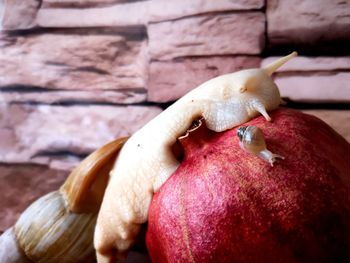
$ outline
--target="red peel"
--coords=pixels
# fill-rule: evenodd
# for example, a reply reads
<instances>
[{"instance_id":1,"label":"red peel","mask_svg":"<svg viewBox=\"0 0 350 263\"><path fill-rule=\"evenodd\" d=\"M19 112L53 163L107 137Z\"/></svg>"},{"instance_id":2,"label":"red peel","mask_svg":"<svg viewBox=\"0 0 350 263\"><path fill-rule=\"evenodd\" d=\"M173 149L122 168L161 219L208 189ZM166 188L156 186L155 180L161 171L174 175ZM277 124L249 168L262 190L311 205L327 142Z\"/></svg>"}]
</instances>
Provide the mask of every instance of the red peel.
<instances>
[{"instance_id":1,"label":"red peel","mask_svg":"<svg viewBox=\"0 0 350 263\"><path fill-rule=\"evenodd\" d=\"M279 160L273 167L256 156L247 153L240 148L236 131L238 127L221 133L211 132L203 126L191 133L181 141L185 150L184 158L179 168L154 196L149 212L148 228L146 237L147 245L153 263L181 262L350 262L350 144L323 122L314 117L290 109L281 109L271 113L272 123L266 121L263 117L259 117L245 124L258 126L263 130L268 148L284 156L285 160Z\"/></svg>"}]
</instances>

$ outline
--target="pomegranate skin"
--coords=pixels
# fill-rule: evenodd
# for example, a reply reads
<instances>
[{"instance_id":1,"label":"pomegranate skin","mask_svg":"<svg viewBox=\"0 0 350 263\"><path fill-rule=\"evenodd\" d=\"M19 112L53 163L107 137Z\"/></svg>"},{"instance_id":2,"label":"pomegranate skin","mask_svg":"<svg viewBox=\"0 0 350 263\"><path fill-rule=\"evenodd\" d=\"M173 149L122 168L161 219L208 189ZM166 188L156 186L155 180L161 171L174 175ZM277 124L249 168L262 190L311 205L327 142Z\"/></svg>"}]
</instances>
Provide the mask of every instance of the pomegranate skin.
<instances>
[{"instance_id":1,"label":"pomegranate skin","mask_svg":"<svg viewBox=\"0 0 350 263\"><path fill-rule=\"evenodd\" d=\"M293 110L282 108L271 113L272 122L266 122L261 116L244 125L257 125L263 131L268 149L286 158L278 161L273 166L256 156L243 151L240 147L236 132L237 128L220 133L214 133L203 126L190 134L182 143L185 151L184 158L179 168L154 196L150 207L146 243L153 263L180 262L325 262L350 262L350 144L326 124L315 117Z\"/></svg>"}]
</instances>

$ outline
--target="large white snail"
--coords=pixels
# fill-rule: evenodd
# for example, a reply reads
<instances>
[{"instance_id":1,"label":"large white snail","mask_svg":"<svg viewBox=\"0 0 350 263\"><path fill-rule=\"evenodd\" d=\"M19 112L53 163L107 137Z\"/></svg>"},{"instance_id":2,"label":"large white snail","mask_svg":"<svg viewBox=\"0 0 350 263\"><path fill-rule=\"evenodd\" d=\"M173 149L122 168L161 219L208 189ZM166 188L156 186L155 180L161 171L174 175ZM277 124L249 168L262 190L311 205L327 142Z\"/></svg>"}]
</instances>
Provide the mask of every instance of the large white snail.
<instances>
[{"instance_id":1,"label":"large white snail","mask_svg":"<svg viewBox=\"0 0 350 263\"><path fill-rule=\"evenodd\" d=\"M220 76L206 82L187 94L147 124L137 132L126 142L119 155L111 173L111 178L106 190L98 217L94 239L98 262L112 262L123 255L130 247L139 231L141 225L147 221L149 206L153 195L177 168L179 164L172 152L171 147L179 136L183 134L195 119L203 117L208 128L218 132L226 130L242 124L261 113L270 122L270 118L267 112L278 108L281 102L280 94L276 85L270 76L281 66L298 54L294 53L280 59L264 68L243 70L235 73Z\"/></svg>"}]
</instances>

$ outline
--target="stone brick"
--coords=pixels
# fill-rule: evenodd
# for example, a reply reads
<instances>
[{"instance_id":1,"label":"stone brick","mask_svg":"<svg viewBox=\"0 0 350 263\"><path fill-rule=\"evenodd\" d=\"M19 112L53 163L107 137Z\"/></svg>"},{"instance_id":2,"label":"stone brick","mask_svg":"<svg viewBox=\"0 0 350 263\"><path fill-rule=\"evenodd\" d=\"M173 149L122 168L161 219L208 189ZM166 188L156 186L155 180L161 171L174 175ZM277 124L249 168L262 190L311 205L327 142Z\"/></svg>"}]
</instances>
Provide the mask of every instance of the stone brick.
<instances>
[{"instance_id":1,"label":"stone brick","mask_svg":"<svg viewBox=\"0 0 350 263\"><path fill-rule=\"evenodd\" d=\"M155 61L151 62L148 89L149 94L148 99L155 102L165 102L175 100L182 96L189 91L207 80L222 74L233 72L245 68L259 67L260 62L260 58L256 57L237 56L233 57L227 56L223 57L217 56L219 57L212 57L192 58L180 59L173 61Z\"/></svg>"},{"instance_id":2,"label":"stone brick","mask_svg":"<svg viewBox=\"0 0 350 263\"><path fill-rule=\"evenodd\" d=\"M269 0L267 3L267 14L268 36L269 42L271 46L283 45L292 46L296 46L300 45L305 46L311 51L319 50L322 46L333 51L337 51L338 46L349 46L350 42L350 1L336 1L322 0L316 1L292 0L288 1L278 0Z\"/></svg>"},{"instance_id":3,"label":"stone brick","mask_svg":"<svg viewBox=\"0 0 350 263\"><path fill-rule=\"evenodd\" d=\"M40 27L63 27L67 28L72 27L74 28L79 27L125 27L146 25L148 20L148 15L149 1L141 1L143 2L128 3L116 5L87 8L41 8L38 14L37 22Z\"/></svg>"},{"instance_id":4,"label":"stone brick","mask_svg":"<svg viewBox=\"0 0 350 263\"><path fill-rule=\"evenodd\" d=\"M350 80L350 57L297 57L286 64L278 70L274 77L277 84L281 92L282 97L286 97L294 101L313 102L350 102L350 89L347 87ZM263 66L278 58L270 58L264 59L262 63Z\"/></svg>"},{"instance_id":5,"label":"stone brick","mask_svg":"<svg viewBox=\"0 0 350 263\"><path fill-rule=\"evenodd\" d=\"M130 135L140 128L147 122L162 111L156 107L134 106L121 107L111 106L70 106L66 107L60 106L38 105L10 105L2 104L0 116L0 162L17 163L29 162L43 164L62 169L70 170L86 155L110 141L118 137Z\"/></svg>"},{"instance_id":6,"label":"stone brick","mask_svg":"<svg viewBox=\"0 0 350 263\"><path fill-rule=\"evenodd\" d=\"M316 73L288 75L283 75L281 74L277 75L275 81L279 88L281 93L281 96L290 99L294 101L311 102L350 102L350 89L347 87L350 80L350 72L342 72L336 73L330 72L328 73Z\"/></svg>"},{"instance_id":7,"label":"stone brick","mask_svg":"<svg viewBox=\"0 0 350 263\"><path fill-rule=\"evenodd\" d=\"M14 87L6 89L0 89L0 101L8 103L28 103L26 102L35 103L55 104L80 103L86 104L103 103L120 103L124 104L139 103L146 101L147 97L147 91L143 89L126 89L118 91L108 90L79 91L75 91L67 90L68 91L60 90L56 91L51 89L46 89L34 88L22 86L18 88Z\"/></svg>"},{"instance_id":8,"label":"stone brick","mask_svg":"<svg viewBox=\"0 0 350 263\"><path fill-rule=\"evenodd\" d=\"M264 38L265 18L263 13L258 12L244 13L233 13L211 14L185 18L183 19L157 23L151 23L148 28L149 40L149 51L151 59L156 60L167 60L173 58L190 56L244 54L258 54L262 51L264 44Z\"/></svg>"},{"instance_id":9,"label":"stone brick","mask_svg":"<svg viewBox=\"0 0 350 263\"><path fill-rule=\"evenodd\" d=\"M213 1L201 0L190 0L192 1L184 0L171 1L157 0L150 0L149 22L157 22L171 20L191 16L213 12L222 12L244 10L256 10L261 9L264 5L264 1L260 0L238 0L234 1L228 0L217 0Z\"/></svg>"},{"instance_id":10,"label":"stone brick","mask_svg":"<svg viewBox=\"0 0 350 263\"><path fill-rule=\"evenodd\" d=\"M107 0L98 1L96 0L80 1L62 0L46 0L43 5L38 14L37 23L42 27L79 27L114 26L118 27L125 26L133 26L146 25L150 22L157 22L170 20L214 12L221 12L247 10L260 10L264 5L264 0L239 0L235 1L225 0L208 1L204 0L193 0L189 1L185 0L170 1L158 0L145 1L135 2L133 1L120 4L112 4L119 1Z\"/></svg>"},{"instance_id":11,"label":"stone brick","mask_svg":"<svg viewBox=\"0 0 350 263\"><path fill-rule=\"evenodd\" d=\"M32 28L35 24L36 16L40 6L42 0L11 0L7 1L3 0L0 3L0 29L8 30L12 30L25 29Z\"/></svg>"},{"instance_id":12,"label":"stone brick","mask_svg":"<svg viewBox=\"0 0 350 263\"><path fill-rule=\"evenodd\" d=\"M73 7L77 8L78 7L83 8L101 6L111 5L116 4L129 2L134 1L138 1L136 0L42 0L43 2L43 6L46 7L63 7L67 8L69 7Z\"/></svg>"},{"instance_id":13,"label":"stone brick","mask_svg":"<svg viewBox=\"0 0 350 263\"><path fill-rule=\"evenodd\" d=\"M288 72L311 71L350 71L350 56L338 57L326 57L328 56L310 57L299 56L294 58L280 68L277 72ZM269 57L262 60L262 66L265 66L279 58L280 57Z\"/></svg>"},{"instance_id":14,"label":"stone brick","mask_svg":"<svg viewBox=\"0 0 350 263\"><path fill-rule=\"evenodd\" d=\"M123 35L119 35L109 31L99 31L69 30L67 31L55 31L51 33L35 34L35 33L23 36L11 35L3 35L0 44L2 51L0 55L0 89L16 92L55 91L69 91L71 93L63 92L66 97L76 97L83 93L85 97L91 98L95 97L99 100L107 100L115 103L119 97L121 102L140 102L140 96L116 95L123 91L129 94L133 92L138 94L144 93L148 62L146 54L146 41ZM110 100L100 92L96 92L96 97L93 91L101 91L108 90L110 95L114 91L115 97L109 96ZM48 96L41 96L44 102L50 101L55 94L45 94ZM71 91L81 92L75 94ZM87 91L91 92L88 96Z\"/></svg>"}]
</instances>

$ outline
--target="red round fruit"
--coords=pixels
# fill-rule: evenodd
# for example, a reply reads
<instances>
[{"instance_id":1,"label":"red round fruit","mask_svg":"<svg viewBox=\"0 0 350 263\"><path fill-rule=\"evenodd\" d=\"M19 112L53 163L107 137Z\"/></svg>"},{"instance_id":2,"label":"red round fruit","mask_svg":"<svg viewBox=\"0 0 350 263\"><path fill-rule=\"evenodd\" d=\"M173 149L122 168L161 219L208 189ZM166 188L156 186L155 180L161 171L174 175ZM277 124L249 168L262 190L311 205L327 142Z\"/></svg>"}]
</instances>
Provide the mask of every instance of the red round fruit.
<instances>
[{"instance_id":1,"label":"red round fruit","mask_svg":"<svg viewBox=\"0 0 350 263\"><path fill-rule=\"evenodd\" d=\"M286 158L278 161L273 166L256 156L244 151L240 148L236 131L238 127L221 133L214 133L203 126L192 133L182 142L185 154L182 162L179 168L154 196L150 208L146 242L153 263L180 262L340 262L350 262L350 144L323 122L314 117L290 109L280 109L271 113L272 122L267 122L261 116L245 124L258 126L263 131L268 149Z\"/></svg>"}]
</instances>

